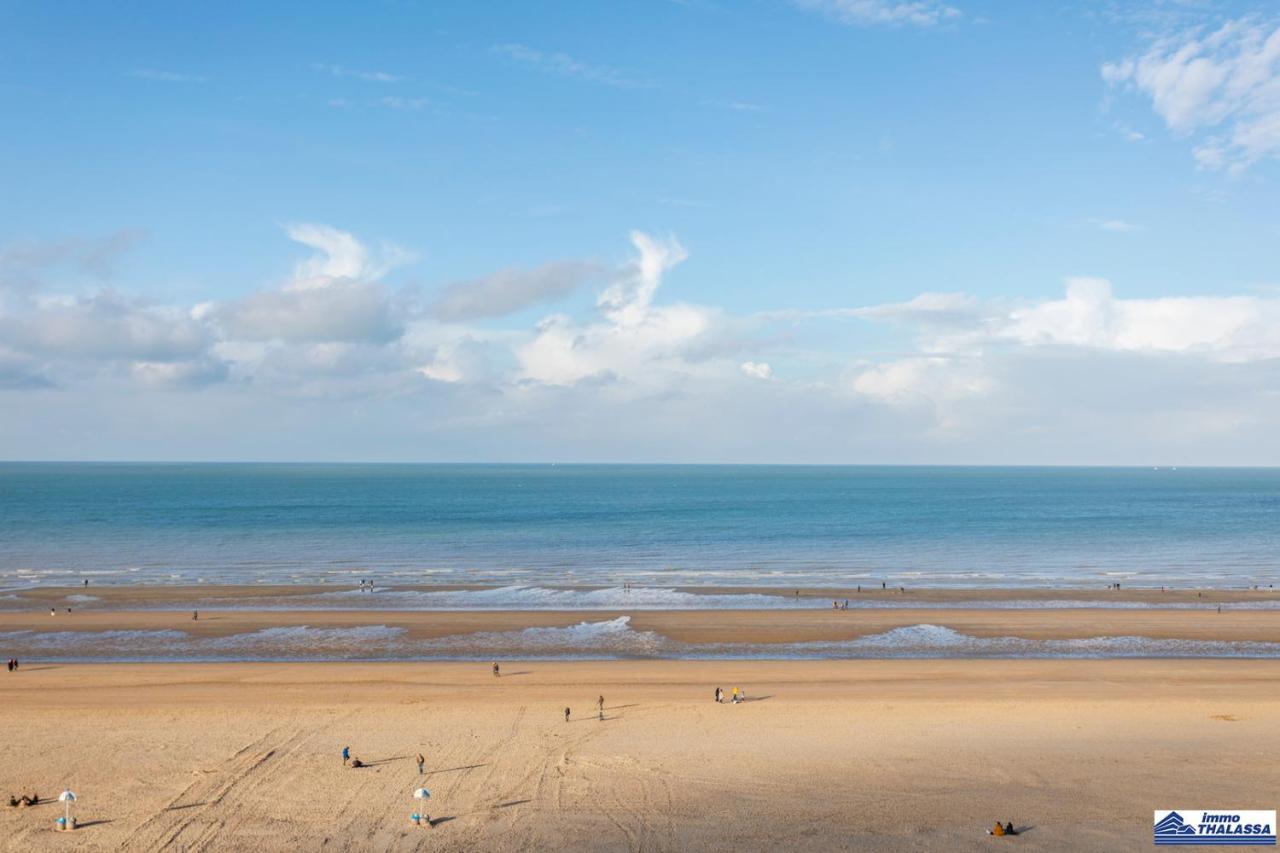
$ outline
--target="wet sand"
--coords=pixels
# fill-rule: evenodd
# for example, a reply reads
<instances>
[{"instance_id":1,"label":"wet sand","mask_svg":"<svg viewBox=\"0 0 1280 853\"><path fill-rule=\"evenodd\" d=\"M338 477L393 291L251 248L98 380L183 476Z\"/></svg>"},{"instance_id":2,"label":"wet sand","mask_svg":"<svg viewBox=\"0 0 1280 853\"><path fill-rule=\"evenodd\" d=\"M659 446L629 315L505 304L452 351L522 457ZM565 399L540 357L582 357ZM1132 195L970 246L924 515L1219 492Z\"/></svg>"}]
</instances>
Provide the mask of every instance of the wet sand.
<instances>
[{"instance_id":1,"label":"wet sand","mask_svg":"<svg viewBox=\"0 0 1280 853\"><path fill-rule=\"evenodd\" d=\"M995 602L1027 601L1032 602L1070 601L1112 605L1145 604L1197 606L1238 603L1280 602L1280 590L1240 588L1201 589L1097 588L973 588L951 589L916 587L881 589L879 583L862 587L801 588L757 587L668 587L695 595L722 595L745 594L764 595L812 606L817 601L828 605L832 599L905 607L922 604L970 604L976 607ZM253 599L271 599L283 603L316 595L358 591L356 584L329 584L230 584L43 586L12 590L19 602L38 606L65 605L68 596L89 595L98 600L92 606L116 608L170 606L180 607L193 601L233 608ZM396 591L431 592L475 591L496 588L484 585L407 585L378 586L379 592ZM607 588L602 586L544 585L546 589L587 591Z\"/></svg>"},{"instance_id":2,"label":"wet sand","mask_svg":"<svg viewBox=\"0 0 1280 853\"><path fill-rule=\"evenodd\" d=\"M1049 850L1148 850L1153 809L1192 806L1274 808L1280 777L1272 746L1280 715L1280 663L1265 661L966 661L511 663L500 680L476 664L275 664L29 665L0 679L6 734L0 752L0 794L33 790L50 797L69 784L78 794L82 829L65 835L50 831L61 805L0 810L0 850L731 850L990 850L997 846ZM432 829L411 826L411 791L421 783L432 791ZM711 702L713 687L744 687L753 701L735 707ZM991 839L984 830L998 818L1027 829L1017 839ZM343 768L339 754L344 744L370 768ZM421 750L428 758L426 778L418 776L411 757ZM606 720L594 719L594 699L605 695Z\"/></svg>"},{"instance_id":3,"label":"wet sand","mask_svg":"<svg viewBox=\"0 0 1280 853\"><path fill-rule=\"evenodd\" d=\"M73 608L71 615L60 609L53 617L45 610L0 612L0 631L39 631L178 630L195 637L219 637L277 627L345 628L378 625L405 629L407 639L427 639L480 632L516 631L531 627L562 627L629 616L631 629L656 632L676 641L690 643L781 643L848 640L901 627L924 624L942 626L976 637L1016 637L1035 640L1127 636L1174 639L1280 642L1280 610L1231 610L1229 606L1220 614L1212 609L1176 610L905 608L834 611L829 609L668 611L539 611L225 610L202 611L198 621L192 621L190 610L98 610Z\"/></svg>"}]
</instances>

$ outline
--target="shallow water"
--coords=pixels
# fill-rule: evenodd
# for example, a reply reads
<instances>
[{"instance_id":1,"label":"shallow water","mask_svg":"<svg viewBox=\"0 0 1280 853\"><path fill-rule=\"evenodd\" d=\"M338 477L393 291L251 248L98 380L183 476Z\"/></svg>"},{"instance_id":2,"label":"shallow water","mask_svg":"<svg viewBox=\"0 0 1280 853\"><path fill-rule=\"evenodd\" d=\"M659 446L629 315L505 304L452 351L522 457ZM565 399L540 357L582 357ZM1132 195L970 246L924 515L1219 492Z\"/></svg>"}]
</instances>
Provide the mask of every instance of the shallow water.
<instances>
[{"instance_id":1,"label":"shallow water","mask_svg":"<svg viewBox=\"0 0 1280 853\"><path fill-rule=\"evenodd\" d=\"M930 624L906 626L848 641L769 644L705 644L675 642L656 633L631 629L628 616L564 627L537 627L505 632L485 632L423 640L409 640L404 629L380 625L344 628L278 627L215 638L198 638L174 629L89 632L0 631L0 646L16 657L53 662L279 661L447 661L530 660L700 659L708 660L1029 658L1054 659L1174 658L1280 658L1280 643L1157 639L1126 636L1060 640L1032 640L1014 637L978 638Z\"/></svg>"}]
</instances>

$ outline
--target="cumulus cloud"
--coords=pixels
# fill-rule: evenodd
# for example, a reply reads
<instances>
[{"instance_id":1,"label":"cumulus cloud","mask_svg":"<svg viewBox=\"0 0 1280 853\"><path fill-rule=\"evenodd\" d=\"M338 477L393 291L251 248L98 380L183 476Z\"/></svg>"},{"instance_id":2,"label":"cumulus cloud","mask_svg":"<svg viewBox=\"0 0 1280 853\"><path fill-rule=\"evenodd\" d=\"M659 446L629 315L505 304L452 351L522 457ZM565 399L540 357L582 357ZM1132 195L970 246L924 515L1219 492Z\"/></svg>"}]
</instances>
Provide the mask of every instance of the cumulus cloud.
<instances>
[{"instance_id":1,"label":"cumulus cloud","mask_svg":"<svg viewBox=\"0 0 1280 853\"><path fill-rule=\"evenodd\" d=\"M161 443L176 435L198 437L202 418L212 418L224 432L204 436L227 454L302 458L511 458L821 461L1048 461L1135 462L1158 450L1205 462L1280 462L1272 438L1280 410L1280 297L1265 294L1126 299L1104 278L1074 278L1054 297L990 299L963 293L923 293L903 302L812 311L785 310L745 316L679 299L686 248L674 237L632 232L630 255L613 265L558 262L526 270L506 270L446 288L426 311L384 278L408 253L324 225L290 225L289 236L311 249L275 287L245 297L188 306L160 305L101 289L61 288L54 282L76 265L77 252L57 254L49 286L9 292L0 312L0 406L21 398L23 419L0 419L0 440L27 455L51 455L48 434L74 424L85 405L104 415L72 438L80 448L116 447L99 455L201 455L203 444ZM516 312L588 285L597 289L590 308L502 324L474 322ZM136 418L120 417L113 433L109 414L145 404L155 430L139 445ZM262 445L261 435L282 431L298 442Z\"/></svg>"},{"instance_id":2,"label":"cumulus cloud","mask_svg":"<svg viewBox=\"0 0 1280 853\"><path fill-rule=\"evenodd\" d=\"M686 358L688 352L710 333L718 320L717 310L687 304L653 305L653 300L666 272L684 260L688 254L674 238L657 238L641 232L633 232L630 238L637 255L620 269L614 281L597 296L598 320L582 324L565 315L554 315L541 321L532 340L516 349L521 379L552 385L571 385L584 380L626 382L649 390L678 375L686 376L704 369Z\"/></svg>"},{"instance_id":3,"label":"cumulus cloud","mask_svg":"<svg viewBox=\"0 0 1280 853\"><path fill-rule=\"evenodd\" d=\"M1068 278L1062 298L1033 301L994 300L983 302L961 294L927 294L909 302L857 310L858 316L904 323L918 330L920 346L929 353L970 353L987 345L1014 344L1029 347L1052 346L1143 353L1195 353L1220 362L1244 362L1280 357L1280 299L1257 296L1185 297L1127 299L1115 297L1111 283L1103 278Z\"/></svg>"},{"instance_id":4,"label":"cumulus cloud","mask_svg":"<svg viewBox=\"0 0 1280 853\"><path fill-rule=\"evenodd\" d=\"M1194 155L1204 168L1240 171L1262 159L1280 156L1280 22L1246 18L1232 20L1209 32L1197 30L1158 38L1141 54L1102 65L1101 76L1111 86L1136 91L1146 96L1171 131L1196 138Z\"/></svg>"},{"instance_id":5,"label":"cumulus cloud","mask_svg":"<svg viewBox=\"0 0 1280 853\"><path fill-rule=\"evenodd\" d=\"M215 306L203 314L217 322L226 337L235 340L259 341L270 340L295 341L362 341L387 342L398 338L403 331L404 324L394 304L390 289L377 283L339 281L323 287L310 287L258 293L236 301Z\"/></svg>"},{"instance_id":6,"label":"cumulus cloud","mask_svg":"<svg viewBox=\"0 0 1280 853\"><path fill-rule=\"evenodd\" d=\"M389 270L412 259L412 254L392 244L386 244L376 253L350 233L329 226L314 224L291 224L285 230L292 240L317 250L313 255L297 263L292 278L278 290L255 293L241 299L199 306L196 315L216 323L228 340L313 342L328 341L390 342L403 334L404 321L391 289L378 282Z\"/></svg>"},{"instance_id":7,"label":"cumulus cloud","mask_svg":"<svg viewBox=\"0 0 1280 853\"><path fill-rule=\"evenodd\" d=\"M506 268L484 277L451 284L442 291L431 308L433 315L444 321L466 321L507 315L534 305L543 304L560 298L589 282L600 279L608 273L602 265L580 261L562 261L550 263L531 269Z\"/></svg>"},{"instance_id":8,"label":"cumulus cloud","mask_svg":"<svg viewBox=\"0 0 1280 853\"><path fill-rule=\"evenodd\" d=\"M19 351L50 358L103 359L134 359L154 361L173 361L200 355L214 339L208 327L178 309L144 304L123 298L110 292L101 292L92 296L80 298L71 297L40 300L24 313L0 316L0 341Z\"/></svg>"},{"instance_id":9,"label":"cumulus cloud","mask_svg":"<svg viewBox=\"0 0 1280 853\"><path fill-rule=\"evenodd\" d=\"M956 18L960 15L959 10L946 4L932 0L793 0L801 8L819 12L843 24L863 26L885 25L892 26L908 25L926 27L934 26L941 22Z\"/></svg>"}]
</instances>

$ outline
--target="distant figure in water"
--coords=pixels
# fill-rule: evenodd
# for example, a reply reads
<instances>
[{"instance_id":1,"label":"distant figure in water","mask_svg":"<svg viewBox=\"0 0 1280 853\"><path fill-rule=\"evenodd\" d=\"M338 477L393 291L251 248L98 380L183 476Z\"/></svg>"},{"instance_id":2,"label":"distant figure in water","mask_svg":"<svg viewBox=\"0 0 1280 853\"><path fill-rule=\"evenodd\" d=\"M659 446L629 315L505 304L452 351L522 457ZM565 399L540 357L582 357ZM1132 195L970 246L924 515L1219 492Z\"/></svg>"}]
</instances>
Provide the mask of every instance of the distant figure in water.
<instances>
[{"instance_id":1,"label":"distant figure in water","mask_svg":"<svg viewBox=\"0 0 1280 853\"><path fill-rule=\"evenodd\" d=\"M887 588L887 586L886 582L883 582L882 580L882 590Z\"/></svg>"},{"instance_id":2,"label":"distant figure in water","mask_svg":"<svg viewBox=\"0 0 1280 853\"><path fill-rule=\"evenodd\" d=\"M350 758L350 751L349 746L344 746L341 753L342 757L343 764L346 765Z\"/></svg>"},{"instance_id":3,"label":"distant figure in water","mask_svg":"<svg viewBox=\"0 0 1280 853\"><path fill-rule=\"evenodd\" d=\"M599 720L603 721L604 717L604 699L602 695L600 695L597 700L598 716Z\"/></svg>"},{"instance_id":4,"label":"distant figure in water","mask_svg":"<svg viewBox=\"0 0 1280 853\"><path fill-rule=\"evenodd\" d=\"M1220 614L1222 613L1221 605L1218 605L1217 608L1217 613Z\"/></svg>"},{"instance_id":5,"label":"distant figure in water","mask_svg":"<svg viewBox=\"0 0 1280 853\"><path fill-rule=\"evenodd\" d=\"M849 601L847 598L844 602L842 610L848 610L849 606Z\"/></svg>"},{"instance_id":6,"label":"distant figure in water","mask_svg":"<svg viewBox=\"0 0 1280 853\"><path fill-rule=\"evenodd\" d=\"M55 608L51 607L50 610L50 616L55 616L56 612Z\"/></svg>"},{"instance_id":7,"label":"distant figure in water","mask_svg":"<svg viewBox=\"0 0 1280 853\"><path fill-rule=\"evenodd\" d=\"M193 610L193 614L192 617L193 621L198 621L198 610Z\"/></svg>"},{"instance_id":8,"label":"distant figure in water","mask_svg":"<svg viewBox=\"0 0 1280 853\"><path fill-rule=\"evenodd\" d=\"M88 579L84 579L83 584L83 586L87 588L89 584L89 580Z\"/></svg>"},{"instance_id":9,"label":"distant figure in water","mask_svg":"<svg viewBox=\"0 0 1280 853\"><path fill-rule=\"evenodd\" d=\"M416 761L418 769L420 775L424 773L425 758L420 752L416 757Z\"/></svg>"},{"instance_id":10,"label":"distant figure in water","mask_svg":"<svg viewBox=\"0 0 1280 853\"><path fill-rule=\"evenodd\" d=\"M566 723L570 721L571 710L568 706L564 710L564 719Z\"/></svg>"},{"instance_id":11,"label":"distant figure in water","mask_svg":"<svg viewBox=\"0 0 1280 853\"><path fill-rule=\"evenodd\" d=\"M492 672L494 677L500 677L500 667L498 662L494 662L492 665Z\"/></svg>"}]
</instances>

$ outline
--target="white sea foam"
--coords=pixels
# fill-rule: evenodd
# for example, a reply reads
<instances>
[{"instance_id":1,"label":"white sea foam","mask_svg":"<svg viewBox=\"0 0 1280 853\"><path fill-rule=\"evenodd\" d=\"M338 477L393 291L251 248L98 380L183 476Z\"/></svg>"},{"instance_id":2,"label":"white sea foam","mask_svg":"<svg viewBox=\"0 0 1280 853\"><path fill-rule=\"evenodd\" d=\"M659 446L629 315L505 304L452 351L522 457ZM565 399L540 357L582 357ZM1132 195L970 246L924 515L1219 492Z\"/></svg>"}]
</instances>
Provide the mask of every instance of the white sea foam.
<instances>
[{"instance_id":1,"label":"white sea foam","mask_svg":"<svg viewBox=\"0 0 1280 853\"><path fill-rule=\"evenodd\" d=\"M613 587L594 589L565 589L526 585L509 585L477 590L429 591L376 587L373 593L355 588L313 595L290 597L286 603L264 601L244 602L242 606L258 609L349 608L357 604L362 609L392 610L541 611L553 610L586 611L830 609L832 599L808 595L798 598L785 594L739 593L705 593L666 587ZM1183 602L1166 604L1131 601L1087 600L1065 598L1049 600L1029 599L981 601L983 609L1210 609L1214 605ZM972 601L929 602L899 596L849 600L850 610L911 608L928 609L966 609L976 606ZM1229 604L1232 609L1280 609L1280 600L1255 600Z\"/></svg>"}]
</instances>

